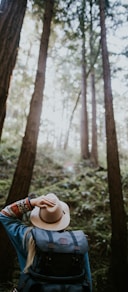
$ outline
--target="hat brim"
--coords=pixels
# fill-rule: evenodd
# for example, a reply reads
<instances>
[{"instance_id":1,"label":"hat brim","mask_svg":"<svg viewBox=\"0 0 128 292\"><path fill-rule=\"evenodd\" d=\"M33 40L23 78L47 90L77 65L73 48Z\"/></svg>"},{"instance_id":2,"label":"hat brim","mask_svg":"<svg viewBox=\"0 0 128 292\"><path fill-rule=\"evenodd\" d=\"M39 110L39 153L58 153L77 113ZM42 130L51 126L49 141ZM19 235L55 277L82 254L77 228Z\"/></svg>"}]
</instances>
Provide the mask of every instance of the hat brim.
<instances>
[{"instance_id":1,"label":"hat brim","mask_svg":"<svg viewBox=\"0 0 128 292\"><path fill-rule=\"evenodd\" d=\"M60 200L61 207L62 205L63 214L60 220L54 223L47 223L42 220L39 215L40 209L39 207L35 207L32 211L30 217L31 223L35 226L41 229L57 231L63 230L69 225L70 221L70 213L69 208L67 204L61 201Z\"/></svg>"}]
</instances>

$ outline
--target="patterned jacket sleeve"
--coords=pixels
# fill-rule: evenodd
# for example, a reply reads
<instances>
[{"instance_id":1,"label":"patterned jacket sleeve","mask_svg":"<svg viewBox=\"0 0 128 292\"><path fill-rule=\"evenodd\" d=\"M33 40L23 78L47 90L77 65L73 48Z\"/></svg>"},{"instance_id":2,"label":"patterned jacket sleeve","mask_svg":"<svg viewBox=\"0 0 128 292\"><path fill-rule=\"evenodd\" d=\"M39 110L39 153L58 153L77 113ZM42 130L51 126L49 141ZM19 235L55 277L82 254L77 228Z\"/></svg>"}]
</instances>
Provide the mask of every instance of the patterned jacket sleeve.
<instances>
[{"instance_id":1,"label":"patterned jacket sleeve","mask_svg":"<svg viewBox=\"0 0 128 292\"><path fill-rule=\"evenodd\" d=\"M2 208L1 213L5 215L6 216L15 218L22 219L22 215L27 212L32 210L33 209L30 203L30 202L29 198L25 198L25 199L20 200L13 203L7 206L3 209Z\"/></svg>"}]
</instances>

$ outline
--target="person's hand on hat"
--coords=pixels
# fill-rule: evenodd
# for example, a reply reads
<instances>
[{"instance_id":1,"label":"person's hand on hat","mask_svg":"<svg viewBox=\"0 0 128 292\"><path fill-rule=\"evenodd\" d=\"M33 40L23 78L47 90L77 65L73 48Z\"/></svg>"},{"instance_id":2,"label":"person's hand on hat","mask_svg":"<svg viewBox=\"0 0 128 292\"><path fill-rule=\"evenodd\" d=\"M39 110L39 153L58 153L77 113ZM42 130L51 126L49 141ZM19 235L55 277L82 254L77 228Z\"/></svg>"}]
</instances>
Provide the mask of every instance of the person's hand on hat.
<instances>
[{"instance_id":1,"label":"person's hand on hat","mask_svg":"<svg viewBox=\"0 0 128 292\"><path fill-rule=\"evenodd\" d=\"M42 194L42 196L35 198L30 199L30 204L31 202L32 207L36 207L36 206L40 208L42 208L46 206L46 205L50 207L53 207L55 204L56 203L48 199L44 196Z\"/></svg>"}]
</instances>

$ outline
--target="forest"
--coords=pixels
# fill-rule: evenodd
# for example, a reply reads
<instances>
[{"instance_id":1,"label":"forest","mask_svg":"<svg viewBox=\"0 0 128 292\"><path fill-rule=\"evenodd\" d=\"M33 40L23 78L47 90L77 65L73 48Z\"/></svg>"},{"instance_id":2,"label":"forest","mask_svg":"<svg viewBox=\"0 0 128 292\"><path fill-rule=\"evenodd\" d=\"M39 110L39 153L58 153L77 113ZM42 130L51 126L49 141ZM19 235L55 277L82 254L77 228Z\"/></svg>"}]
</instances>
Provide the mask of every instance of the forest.
<instances>
[{"instance_id":1,"label":"forest","mask_svg":"<svg viewBox=\"0 0 128 292\"><path fill-rule=\"evenodd\" d=\"M93 292L128 292L128 276L128 176L127 171L128 151L128 107L127 102L128 72L128 5L127 0L33 0L0 0L0 7L0 209L13 202L25 198L30 194L42 195L53 192L70 206L71 216L71 223L69 228L74 230L81 229L87 234L89 245L89 257L91 269L93 288ZM0 223L0 292L9 292L17 285L20 272L16 255L4 229ZM23 219L29 223L29 215Z\"/></svg>"}]
</instances>

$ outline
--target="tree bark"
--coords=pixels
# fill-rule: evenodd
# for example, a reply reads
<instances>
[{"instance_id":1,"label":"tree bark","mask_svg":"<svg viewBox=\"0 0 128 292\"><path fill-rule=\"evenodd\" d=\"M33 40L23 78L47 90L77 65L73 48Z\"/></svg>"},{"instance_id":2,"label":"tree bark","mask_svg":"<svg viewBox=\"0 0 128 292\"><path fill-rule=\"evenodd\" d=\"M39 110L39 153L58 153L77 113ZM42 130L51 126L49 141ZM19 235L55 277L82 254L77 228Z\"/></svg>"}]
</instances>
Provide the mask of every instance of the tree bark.
<instances>
[{"instance_id":1,"label":"tree bark","mask_svg":"<svg viewBox=\"0 0 128 292\"><path fill-rule=\"evenodd\" d=\"M46 0L45 3L45 9L43 25L43 30L41 38L39 55L37 72L36 76L34 92L32 96L29 113L27 121L26 129L22 144L21 150L13 179L8 198L7 197L6 205L16 200L26 197L28 194L29 189L32 176L36 153L38 135L39 131L41 113L42 111L43 93L45 82L45 78L46 64L50 31L52 16L53 12L54 0ZM8 250L10 251L7 259L6 254L7 245L5 239L5 243L2 247L0 242L0 261L3 263L0 266L0 277L2 281L7 278L7 271L9 270L8 276L11 274L9 262L13 265L14 261L12 249Z\"/></svg>"},{"instance_id":2,"label":"tree bark","mask_svg":"<svg viewBox=\"0 0 128 292\"><path fill-rule=\"evenodd\" d=\"M115 125L113 107L113 101L111 85L110 69L108 53L106 37L105 16L105 0L99 0L100 9L100 13L101 35L102 57L103 65L104 89L105 111L106 126L107 148L107 153L108 175L108 180L110 200L110 204L112 225L112 236L111 240L112 254L112 274L115 288L117 292L124 292L128 291L128 284L127 277L128 273L127 250L127 235L126 214L125 214L123 198L121 180L119 160L117 141Z\"/></svg>"},{"instance_id":3,"label":"tree bark","mask_svg":"<svg viewBox=\"0 0 128 292\"><path fill-rule=\"evenodd\" d=\"M2 117L3 118L5 111L6 102L8 94L9 87L12 74L15 64L18 51L20 36L22 26L25 13L27 4L27 0L16 0L18 1L12 0L5 0L1 2L0 11L1 9L0 18L0 125L1 123L0 128L2 127L3 121Z\"/></svg>"},{"instance_id":4,"label":"tree bark","mask_svg":"<svg viewBox=\"0 0 128 292\"><path fill-rule=\"evenodd\" d=\"M89 146L88 127L88 121L87 102L87 85L86 66L86 58L85 39L85 0L83 0L82 3L83 3L82 6L81 24L82 42L82 76L81 95L81 158L84 159L88 159L89 157Z\"/></svg>"},{"instance_id":5,"label":"tree bark","mask_svg":"<svg viewBox=\"0 0 128 292\"><path fill-rule=\"evenodd\" d=\"M95 83L95 78L94 61L94 57L93 40L93 25L92 8L93 5L92 0L90 2L90 64L91 70L90 68L91 84L92 104L92 137L91 150L90 159L92 164L96 167L98 164L98 157L97 140L97 124L96 105L96 100Z\"/></svg>"},{"instance_id":6,"label":"tree bark","mask_svg":"<svg viewBox=\"0 0 128 292\"><path fill-rule=\"evenodd\" d=\"M0 140L1 140L3 128L5 118L6 114L6 105L5 103L5 108L2 114L0 121Z\"/></svg>"},{"instance_id":7,"label":"tree bark","mask_svg":"<svg viewBox=\"0 0 128 292\"><path fill-rule=\"evenodd\" d=\"M97 140L97 131L96 114L96 105L95 88L95 76L93 68L91 71L91 83L92 99L92 138L91 153L90 158L91 162L95 167L98 166L98 157Z\"/></svg>"}]
</instances>

